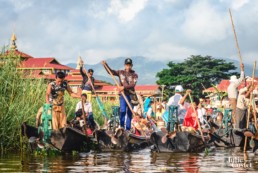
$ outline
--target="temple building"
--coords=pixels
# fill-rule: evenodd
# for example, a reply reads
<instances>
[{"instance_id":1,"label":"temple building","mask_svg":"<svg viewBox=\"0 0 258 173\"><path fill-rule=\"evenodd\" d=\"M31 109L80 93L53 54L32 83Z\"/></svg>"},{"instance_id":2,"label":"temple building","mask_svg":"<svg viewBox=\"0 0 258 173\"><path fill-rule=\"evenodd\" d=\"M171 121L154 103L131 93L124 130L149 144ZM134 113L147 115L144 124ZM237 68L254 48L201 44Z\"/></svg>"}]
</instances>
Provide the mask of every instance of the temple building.
<instances>
[{"instance_id":1,"label":"temple building","mask_svg":"<svg viewBox=\"0 0 258 173\"><path fill-rule=\"evenodd\" d=\"M6 55L13 54L21 58L21 63L17 68L24 72L26 78L36 79L40 79L42 78L48 80L46 81L51 81L55 79L56 72L63 71L66 75L66 79L69 84L74 92L81 92L82 77L80 73L80 68L81 56L78 57L77 66L75 69L62 64L54 57L45 57L37 58L39 57L34 57L18 50L16 43L17 38L15 34L13 33L11 38L11 42L8 50L3 52ZM110 84L101 80L95 79L95 86L96 92L103 100L108 101L114 101L118 99L118 94L117 87ZM161 94L159 85L136 85L136 92L144 96L154 96L159 98ZM5 57L4 55L0 57Z\"/></svg>"}]
</instances>

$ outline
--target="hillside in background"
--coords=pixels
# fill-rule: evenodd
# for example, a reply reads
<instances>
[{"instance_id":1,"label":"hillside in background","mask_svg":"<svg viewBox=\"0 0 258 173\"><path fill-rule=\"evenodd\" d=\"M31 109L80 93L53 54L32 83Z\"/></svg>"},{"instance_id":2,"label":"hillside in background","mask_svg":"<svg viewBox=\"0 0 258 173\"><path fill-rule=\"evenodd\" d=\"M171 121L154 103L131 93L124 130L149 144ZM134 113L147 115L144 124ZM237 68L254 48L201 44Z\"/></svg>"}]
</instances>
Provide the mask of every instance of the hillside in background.
<instances>
[{"instance_id":1,"label":"hillside in background","mask_svg":"<svg viewBox=\"0 0 258 173\"><path fill-rule=\"evenodd\" d=\"M160 71L164 68L167 68L167 65L168 61L160 62L162 61L153 60L145 57L139 56L134 56L136 57L132 57L133 63L133 68L137 73L139 77L138 84L156 84L156 73ZM87 64L85 65L87 69L91 68L94 69L94 75L96 79L109 82L113 84L114 84L112 78L108 75L103 66L100 62L94 65L88 65L86 61L84 60ZM123 69L123 66L125 57L116 57L118 58L108 59L106 61L111 68L116 70ZM252 74L253 66L249 64L245 64L245 70L246 76L252 76ZM232 62L234 63L236 67L238 67L237 71L239 71L239 61L226 58L223 58L228 62ZM66 65L74 68L76 67L76 63L70 63ZM256 75L258 75L258 68L256 71Z\"/></svg>"},{"instance_id":2,"label":"hillside in background","mask_svg":"<svg viewBox=\"0 0 258 173\"><path fill-rule=\"evenodd\" d=\"M162 62L149 59L139 56L135 56L137 57L132 57L133 63L133 68L137 73L139 77L137 84L155 84L157 79L156 77L156 73L160 71L164 68L166 68L166 66L167 62ZM85 66L88 70L90 68L94 69L94 75L96 79L106 81L114 84L113 80L112 79L107 73L103 66L100 62L94 65L88 65L85 59L84 62L86 62ZM107 59L106 61L111 68L115 70L120 70L124 68L124 63L125 57L120 57L112 59ZM74 68L76 67L76 63L70 63L66 65Z\"/></svg>"}]
</instances>

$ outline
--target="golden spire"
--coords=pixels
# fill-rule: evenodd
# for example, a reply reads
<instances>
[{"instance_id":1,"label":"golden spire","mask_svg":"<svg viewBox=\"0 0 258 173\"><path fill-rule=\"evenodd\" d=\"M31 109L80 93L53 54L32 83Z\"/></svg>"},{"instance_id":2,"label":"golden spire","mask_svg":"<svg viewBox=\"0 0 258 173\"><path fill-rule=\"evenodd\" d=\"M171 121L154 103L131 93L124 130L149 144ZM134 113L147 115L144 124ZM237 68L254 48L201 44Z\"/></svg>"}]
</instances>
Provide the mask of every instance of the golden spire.
<instances>
[{"instance_id":1,"label":"golden spire","mask_svg":"<svg viewBox=\"0 0 258 173\"><path fill-rule=\"evenodd\" d=\"M11 50L17 50L16 41L17 39L15 33L13 33L11 37L10 51Z\"/></svg>"},{"instance_id":2,"label":"golden spire","mask_svg":"<svg viewBox=\"0 0 258 173\"><path fill-rule=\"evenodd\" d=\"M83 66L83 62L80 55L79 56L77 62L77 67L76 68L77 70L80 69L81 66Z\"/></svg>"}]
</instances>

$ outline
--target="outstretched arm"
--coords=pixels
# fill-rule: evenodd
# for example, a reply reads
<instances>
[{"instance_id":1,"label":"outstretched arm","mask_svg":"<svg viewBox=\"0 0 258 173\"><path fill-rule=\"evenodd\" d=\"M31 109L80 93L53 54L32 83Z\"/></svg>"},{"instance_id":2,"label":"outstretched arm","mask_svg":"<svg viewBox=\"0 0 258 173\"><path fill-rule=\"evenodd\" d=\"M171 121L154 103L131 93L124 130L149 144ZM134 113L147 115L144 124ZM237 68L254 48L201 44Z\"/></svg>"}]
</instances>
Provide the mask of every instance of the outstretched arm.
<instances>
[{"instance_id":1,"label":"outstretched arm","mask_svg":"<svg viewBox=\"0 0 258 173\"><path fill-rule=\"evenodd\" d=\"M87 80L88 80L88 76L85 74L87 73L83 68L81 65L80 69L80 73L84 79L85 78Z\"/></svg>"},{"instance_id":2,"label":"outstretched arm","mask_svg":"<svg viewBox=\"0 0 258 173\"><path fill-rule=\"evenodd\" d=\"M185 94L181 99L179 103L182 105L184 105L184 103L186 99L189 95L191 92L191 90L190 89L186 90L186 93Z\"/></svg>"},{"instance_id":3,"label":"outstretched arm","mask_svg":"<svg viewBox=\"0 0 258 173\"><path fill-rule=\"evenodd\" d=\"M81 98L80 94L79 96L78 93L74 93L69 85L67 85L67 91L71 97L77 98Z\"/></svg>"},{"instance_id":4,"label":"outstretched arm","mask_svg":"<svg viewBox=\"0 0 258 173\"><path fill-rule=\"evenodd\" d=\"M235 85L237 86L235 87L238 87L244 79L244 75L245 77L244 72L244 64L241 64L240 66L241 72L240 77L237 81Z\"/></svg>"},{"instance_id":5,"label":"outstretched arm","mask_svg":"<svg viewBox=\"0 0 258 173\"><path fill-rule=\"evenodd\" d=\"M106 68L108 68L111 72L113 75L118 76L119 76L119 71L112 70L108 65L106 62L107 61L102 61L102 65L103 64L108 74L109 74L109 72Z\"/></svg>"}]
</instances>

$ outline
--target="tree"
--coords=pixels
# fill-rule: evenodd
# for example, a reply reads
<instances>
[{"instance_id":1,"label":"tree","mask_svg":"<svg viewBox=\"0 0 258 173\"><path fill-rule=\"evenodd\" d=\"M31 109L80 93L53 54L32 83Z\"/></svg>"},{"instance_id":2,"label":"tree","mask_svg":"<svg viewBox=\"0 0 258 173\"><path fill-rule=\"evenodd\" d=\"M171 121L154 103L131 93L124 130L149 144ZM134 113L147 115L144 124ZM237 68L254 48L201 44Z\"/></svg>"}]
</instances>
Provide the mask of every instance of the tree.
<instances>
[{"instance_id":1,"label":"tree","mask_svg":"<svg viewBox=\"0 0 258 173\"><path fill-rule=\"evenodd\" d=\"M158 72L156 76L158 77L157 84L162 85L166 85L165 92L165 96L167 97L172 94L172 86L178 85L182 85L185 89L189 89L193 90L193 95L199 97L203 96L202 91L205 88L211 87L213 83L214 84L218 84L222 79L228 79L232 75L240 75L236 72L233 71L237 69L232 62L226 62L225 60L212 58L211 56L192 55L180 63L175 63L171 61L168 64L168 68Z\"/></svg>"}]
</instances>

